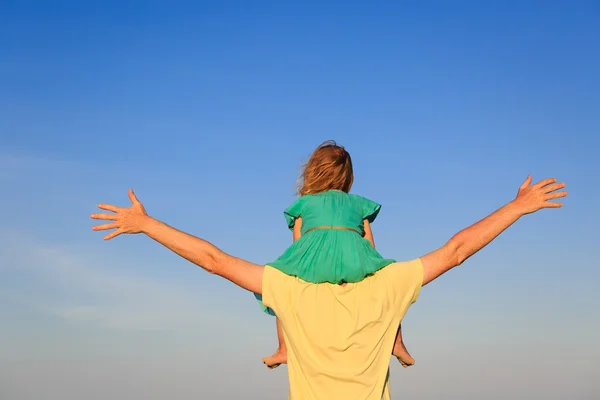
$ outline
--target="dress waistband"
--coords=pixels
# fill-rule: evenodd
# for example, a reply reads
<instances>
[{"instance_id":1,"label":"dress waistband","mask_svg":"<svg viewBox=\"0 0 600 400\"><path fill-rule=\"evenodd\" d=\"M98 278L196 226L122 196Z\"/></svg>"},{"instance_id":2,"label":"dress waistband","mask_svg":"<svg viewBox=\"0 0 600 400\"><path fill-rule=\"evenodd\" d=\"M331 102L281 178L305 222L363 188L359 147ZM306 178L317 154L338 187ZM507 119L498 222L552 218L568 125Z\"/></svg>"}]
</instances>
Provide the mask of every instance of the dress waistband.
<instances>
[{"instance_id":1,"label":"dress waistband","mask_svg":"<svg viewBox=\"0 0 600 400\"><path fill-rule=\"evenodd\" d=\"M353 231L357 233L362 236L362 234L357 230L353 228L344 227L340 226L317 226L307 230L304 232L305 234L311 231L319 229L325 229L340 230L344 230Z\"/></svg>"}]
</instances>

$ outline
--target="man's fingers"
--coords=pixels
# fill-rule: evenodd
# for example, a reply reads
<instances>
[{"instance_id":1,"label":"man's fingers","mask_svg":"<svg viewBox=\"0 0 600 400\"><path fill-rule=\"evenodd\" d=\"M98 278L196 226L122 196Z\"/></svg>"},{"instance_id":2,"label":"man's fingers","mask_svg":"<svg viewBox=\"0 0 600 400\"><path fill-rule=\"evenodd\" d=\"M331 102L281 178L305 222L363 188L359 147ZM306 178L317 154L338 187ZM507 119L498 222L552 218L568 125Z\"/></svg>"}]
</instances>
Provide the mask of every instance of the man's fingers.
<instances>
[{"instance_id":1,"label":"man's fingers","mask_svg":"<svg viewBox=\"0 0 600 400\"><path fill-rule=\"evenodd\" d=\"M122 232L120 230L116 230L112 232L104 237L104 240L109 240L121 234Z\"/></svg>"},{"instance_id":2,"label":"man's fingers","mask_svg":"<svg viewBox=\"0 0 600 400\"><path fill-rule=\"evenodd\" d=\"M548 208L559 208L563 206L563 204L558 202L554 202L546 201L545 203L545 207Z\"/></svg>"},{"instance_id":3,"label":"man's fingers","mask_svg":"<svg viewBox=\"0 0 600 400\"><path fill-rule=\"evenodd\" d=\"M550 184L556 182L556 179L554 178L547 178L549 179L545 179L539 182L534 185L534 188L540 188Z\"/></svg>"},{"instance_id":4,"label":"man's fingers","mask_svg":"<svg viewBox=\"0 0 600 400\"><path fill-rule=\"evenodd\" d=\"M117 227L117 223L116 222L112 222L114 223L111 223L100 225L95 226L92 228L94 231L105 230L113 229Z\"/></svg>"},{"instance_id":5,"label":"man's fingers","mask_svg":"<svg viewBox=\"0 0 600 400\"><path fill-rule=\"evenodd\" d=\"M116 214L106 214L103 213L99 214L92 214L91 217L92 219L103 220L116 220Z\"/></svg>"},{"instance_id":6,"label":"man's fingers","mask_svg":"<svg viewBox=\"0 0 600 400\"><path fill-rule=\"evenodd\" d=\"M559 183L557 183L546 185L548 186L543 187L543 189L545 193L549 193L565 187L567 185L563 182Z\"/></svg>"},{"instance_id":7,"label":"man's fingers","mask_svg":"<svg viewBox=\"0 0 600 400\"><path fill-rule=\"evenodd\" d=\"M99 203L98 208L114 212L119 212L117 211L121 210L121 207L114 206L109 204L100 204Z\"/></svg>"},{"instance_id":8,"label":"man's fingers","mask_svg":"<svg viewBox=\"0 0 600 400\"><path fill-rule=\"evenodd\" d=\"M528 175L526 179L522 185L520 186L520 190L522 190L528 187L531 183L532 179L531 175Z\"/></svg>"},{"instance_id":9,"label":"man's fingers","mask_svg":"<svg viewBox=\"0 0 600 400\"><path fill-rule=\"evenodd\" d=\"M139 203L139 201L135 195L132 189L129 189L128 194L128 196L130 200L133 204L135 204Z\"/></svg>"},{"instance_id":10,"label":"man's fingers","mask_svg":"<svg viewBox=\"0 0 600 400\"><path fill-rule=\"evenodd\" d=\"M560 192L550 193L545 196L546 200L550 200L560 198L565 197L569 194L567 193L569 192L564 191Z\"/></svg>"}]
</instances>

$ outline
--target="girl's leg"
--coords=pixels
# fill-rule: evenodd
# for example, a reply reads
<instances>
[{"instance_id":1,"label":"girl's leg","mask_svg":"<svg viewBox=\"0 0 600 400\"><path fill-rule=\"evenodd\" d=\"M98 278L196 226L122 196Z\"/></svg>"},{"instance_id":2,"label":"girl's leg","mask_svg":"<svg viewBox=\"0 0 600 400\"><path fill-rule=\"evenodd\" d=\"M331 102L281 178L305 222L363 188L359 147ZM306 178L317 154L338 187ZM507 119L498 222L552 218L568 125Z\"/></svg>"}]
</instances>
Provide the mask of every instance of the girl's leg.
<instances>
[{"instance_id":1,"label":"girl's leg","mask_svg":"<svg viewBox=\"0 0 600 400\"><path fill-rule=\"evenodd\" d=\"M398 360L404 368L414 365L415 360L409 353L406 348L403 342L402 335L401 326L400 324L397 334L392 353Z\"/></svg>"},{"instance_id":2,"label":"girl's leg","mask_svg":"<svg viewBox=\"0 0 600 400\"><path fill-rule=\"evenodd\" d=\"M283 334L281 327L281 324L278 318L276 318L276 323L278 338L279 345L276 351L273 355L269 357L263 358L263 362L269 369L273 369L277 367L282 364L287 364L287 349Z\"/></svg>"}]
</instances>

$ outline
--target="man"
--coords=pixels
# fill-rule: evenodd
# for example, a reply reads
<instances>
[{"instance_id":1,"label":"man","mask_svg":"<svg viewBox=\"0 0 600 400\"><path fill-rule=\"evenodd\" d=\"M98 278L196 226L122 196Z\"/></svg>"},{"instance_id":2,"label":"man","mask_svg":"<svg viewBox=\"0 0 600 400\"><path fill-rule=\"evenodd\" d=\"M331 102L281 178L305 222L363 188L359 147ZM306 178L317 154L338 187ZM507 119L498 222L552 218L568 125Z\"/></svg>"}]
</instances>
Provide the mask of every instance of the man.
<instances>
[{"instance_id":1,"label":"man","mask_svg":"<svg viewBox=\"0 0 600 400\"><path fill-rule=\"evenodd\" d=\"M280 318L288 348L289 398L307 400L376 400L389 399L389 360L398 327L409 306L417 300L421 287L463 262L490 242L521 217L544 208L558 208L563 204L549 201L567 196L564 183L556 183L556 179L547 179L533 185L529 176L519 189L516 198L484 219L454 235L444 246L415 260L392 264L360 282L342 285L324 284L311 284L286 275L271 267L257 265L224 253L209 242L180 231L150 217L131 189L128 194L133 206L126 208L100 204L100 208L114 213L92 214L93 219L114 221L92 228L96 230L115 230L104 237L106 241L123 233L134 234L143 233L190 261L210 272L218 275L249 291L262 295L264 304L273 309Z\"/></svg>"}]
</instances>

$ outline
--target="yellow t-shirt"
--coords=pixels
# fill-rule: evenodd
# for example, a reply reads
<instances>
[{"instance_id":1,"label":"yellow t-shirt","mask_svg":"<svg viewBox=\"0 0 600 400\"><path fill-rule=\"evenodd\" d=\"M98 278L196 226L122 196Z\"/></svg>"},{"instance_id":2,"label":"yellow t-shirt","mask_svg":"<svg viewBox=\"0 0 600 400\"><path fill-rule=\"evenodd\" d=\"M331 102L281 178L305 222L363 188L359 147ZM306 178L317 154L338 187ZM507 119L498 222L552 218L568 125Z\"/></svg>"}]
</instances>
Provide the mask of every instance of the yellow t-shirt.
<instances>
[{"instance_id":1,"label":"yellow t-shirt","mask_svg":"<svg viewBox=\"0 0 600 400\"><path fill-rule=\"evenodd\" d=\"M285 340L288 348L289 400L389 400L389 365L393 346L398 327L409 306L417 300L423 280L423 268L420 259L392 264L359 282L343 286L325 283L321 284L312 284L287 275L269 266L265 267L263 278L263 303L273 309L281 321Z\"/></svg>"}]
</instances>

